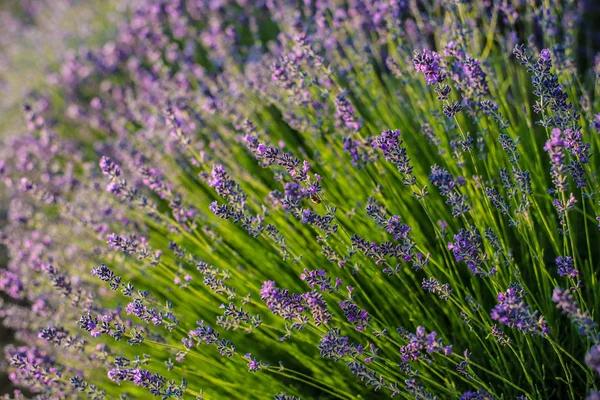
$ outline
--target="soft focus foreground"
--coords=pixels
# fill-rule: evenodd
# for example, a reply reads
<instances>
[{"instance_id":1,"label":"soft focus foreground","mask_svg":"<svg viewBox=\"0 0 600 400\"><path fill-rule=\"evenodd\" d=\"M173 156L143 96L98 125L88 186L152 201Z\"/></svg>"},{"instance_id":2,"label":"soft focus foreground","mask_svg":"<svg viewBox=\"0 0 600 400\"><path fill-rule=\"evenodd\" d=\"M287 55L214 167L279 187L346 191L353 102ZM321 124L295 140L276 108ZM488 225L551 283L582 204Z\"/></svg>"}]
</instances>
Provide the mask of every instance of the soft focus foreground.
<instances>
[{"instance_id":1,"label":"soft focus foreground","mask_svg":"<svg viewBox=\"0 0 600 400\"><path fill-rule=\"evenodd\" d=\"M597 269L600 214L597 152L600 146L600 57L593 56L583 22L584 4L566 1L525 2L315 1L174 1L142 0L122 8L113 39L63 54L61 64L46 76L49 88L23 107L28 135L16 133L0 147L0 175L8 203L8 222L0 237L9 251L9 266L0 273L0 289L15 300L2 305L3 324L16 331L19 343L5 349L12 382L38 398L271 398L562 399L599 398L600 348L596 313L600 300Z\"/></svg>"}]
</instances>

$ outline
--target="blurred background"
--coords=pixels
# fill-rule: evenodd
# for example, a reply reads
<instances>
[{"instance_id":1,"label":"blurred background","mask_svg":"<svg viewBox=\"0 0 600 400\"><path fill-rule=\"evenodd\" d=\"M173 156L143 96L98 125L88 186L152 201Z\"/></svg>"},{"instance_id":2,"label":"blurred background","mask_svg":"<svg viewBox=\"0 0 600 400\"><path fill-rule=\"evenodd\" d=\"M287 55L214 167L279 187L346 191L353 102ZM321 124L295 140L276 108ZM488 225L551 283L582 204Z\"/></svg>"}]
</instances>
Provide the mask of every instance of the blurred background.
<instances>
[{"instance_id":1,"label":"blurred background","mask_svg":"<svg viewBox=\"0 0 600 400\"><path fill-rule=\"evenodd\" d=\"M125 14L126 6L133 2L129 0L116 1L112 0L0 0L0 147L2 138L11 135L18 135L26 131L21 106L26 101L49 101L60 106L60 93L53 93L48 83L49 74L60 68L60 63L70 52L84 45L92 47L101 45L111 38L119 21ZM14 342L13 332L0 324L0 394L11 393L15 389L11 384L5 372L4 348L6 344ZM6 200L0 188L0 232L6 220ZM0 269L5 267L7 260L7 250L0 244ZM0 293L0 322L2 318L2 304L7 301L14 301Z\"/></svg>"},{"instance_id":2,"label":"blurred background","mask_svg":"<svg viewBox=\"0 0 600 400\"><path fill-rule=\"evenodd\" d=\"M3 348L6 343L10 343L13 339L12 335L13 333L11 330L7 329L2 325L0 325L0 350L3 354ZM7 393L13 389L7 375L3 371L0 375L0 394ZM0 245L0 268L4 267L7 261L7 256L6 249ZM2 226L5 220L6 216L5 212L2 210L0 210L0 227ZM6 301L6 297L4 295L0 297L0 305Z\"/></svg>"}]
</instances>

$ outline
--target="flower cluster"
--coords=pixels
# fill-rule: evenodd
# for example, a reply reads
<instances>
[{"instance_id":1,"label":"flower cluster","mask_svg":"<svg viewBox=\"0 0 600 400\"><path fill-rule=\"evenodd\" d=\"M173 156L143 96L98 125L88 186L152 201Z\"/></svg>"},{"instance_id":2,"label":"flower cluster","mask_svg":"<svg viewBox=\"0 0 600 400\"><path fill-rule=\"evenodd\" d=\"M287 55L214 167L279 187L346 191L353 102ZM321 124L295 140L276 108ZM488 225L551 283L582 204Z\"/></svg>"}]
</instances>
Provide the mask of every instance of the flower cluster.
<instances>
[{"instance_id":1,"label":"flower cluster","mask_svg":"<svg viewBox=\"0 0 600 400\"><path fill-rule=\"evenodd\" d=\"M289 321L295 320L304 323L303 311L311 311L315 325L327 324L331 320L332 316L324 299L322 294L316 291L308 292L301 295L289 293L286 289L278 289L273 281L265 281L260 292L261 298L273 313Z\"/></svg>"},{"instance_id":2,"label":"flower cluster","mask_svg":"<svg viewBox=\"0 0 600 400\"><path fill-rule=\"evenodd\" d=\"M471 227L468 229L462 229L454 237L454 242L450 242L448 245L448 249L452 252L456 261L459 262L464 261L474 275L481 275L485 273L480 269L487 259L486 253L483 250L481 241L481 237L475 227ZM489 271L489 275L493 275L495 273L495 269L493 268Z\"/></svg>"},{"instance_id":3,"label":"flower cluster","mask_svg":"<svg viewBox=\"0 0 600 400\"><path fill-rule=\"evenodd\" d=\"M523 288L517 284L512 284L506 291L498 293L497 299L498 303L491 312L491 318L507 326L516 328L522 332L537 335L546 335L550 332L543 316L539 316L539 311L532 312L529 306L524 302L525 292Z\"/></svg>"},{"instance_id":4,"label":"flower cluster","mask_svg":"<svg viewBox=\"0 0 600 400\"><path fill-rule=\"evenodd\" d=\"M403 335L408 342L405 346L400 347L400 353L402 362L406 363L410 361L414 361L420 358L427 358L428 354L439 353L449 357L452 353L452 346L445 346L435 332L430 332L428 335L424 327L418 326L415 334L411 333L404 333Z\"/></svg>"},{"instance_id":5,"label":"flower cluster","mask_svg":"<svg viewBox=\"0 0 600 400\"><path fill-rule=\"evenodd\" d=\"M551 168L552 181L555 187L558 192L564 192L567 187L567 175L566 177L567 167L564 160L565 156L563 150L566 146L562 131L558 128L552 129L551 138L545 143L544 150L548 152L551 160Z\"/></svg>"},{"instance_id":6,"label":"flower cluster","mask_svg":"<svg viewBox=\"0 0 600 400\"><path fill-rule=\"evenodd\" d=\"M354 325L357 331L363 331L369 324L369 316L367 311L361 309L355 304L348 300L340 301L339 305L343 312L348 322Z\"/></svg>"},{"instance_id":7,"label":"flower cluster","mask_svg":"<svg viewBox=\"0 0 600 400\"><path fill-rule=\"evenodd\" d=\"M372 144L374 148L380 149L386 160L394 164L403 177L403 184L407 186L415 185L416 181L416 178L413 173L413 168L410 163L410 158L408 157L406 148L401 146L403 142L400 138L401 132L398 130L386 130L379 136L375 137Z\"/></svg>"},{"instance_id":8,"label":"flower cluster","mask_svg":"<svg viewBox=\"0 0 600 400\"><path fill-rule=\"evenodd\" d=\"M561 256L556 259L556 264L558 268L558 274L563 277L565 276L573 278L577 277L579 275L579 271L574 267L574 259L568 256L564 257Z\"/></svg>"},{"instance_id":9,"label":"flower cluster","mask_svg":"<svg viewBox=\"0 0 600 400\"><path fill-rule=\"evenodd\" d=\"M556 307L564 313L575 325L581 335L587 337L593 342L597 342L600 338L596 330L598 324L591 318L588 311L583 311L579 308L579 304L575 299L575 295L574 291L569 289L563 290L559 288L555 288L552 295L552 300L556 303Z\"/></svg>"},{"instance_id":10,"label":"flower cluster","mask_svg":"<svg viewBox=\"0 0 600 400\"><path fill-rule=\"evenodd\" d=\"M452 289L448 283L442 284L434 278L427 278L429 279L424 279L422 284L422 288L428 292L436 294L440 299L444 300L448 300L452 293Z\"/></svg>"},{"instance_id":11,"label":"flower cluster","mask_svg":"<svg viewBox=\"0 0 600 400\"><path fill-rule=\"evenodd\" d=\"M470 211L470 206L468 205L466 196L460 193L458 189L459 187L464 185L466 180L462 177L455 179L448 171L441 167L435 165L431 167L431 172L429 176L429 179L433 185L439 188L441 194L447 199L445 203L452 207L452 214L454 217L458 217Z\"/></svg>"},{"instance_id":12,"label":"flower cluster","mask_svg":"<svg viewBox=\"0 0 600 400\"><path fill-rule=\"evenodd\" d=\"M362 353L362 347L352 344L347 336L342 336L339 329L332 329L322 338L318 346L320 351L321 356L336 361L348 356L359 355Z\"/></svg>"},{"instance_id":13,"label":"flower cluster","mask_svg":"<svg viewBox=\"0 0 600 400\"><path fill-rule=\"evenodd\" d=\"M425 48L422 52L415 51L413 58L413 63L416 70L422 73L425 78L427 85L435 85L443 81L445 77L441 64L441 57L436 53Z\"/></svg>"},{"instance_id":14,"label":"flower cluster","mask_svg":"<svg viewBox=\"0 0 600 400\"><path fill-rule=\"evenodd\" d=\"M472 399L599 398L594 383L600 370L600 343L597 320L600 196L594 152L600 147L600 59L591 12L581 2L325 0L316 1L152 0L85 2L55 0L10 2L0 10L0 78L4 95L0 115L0 323L15 343L6 346L0 369L19 390L2 398L70 399L84 397L96 400L157 397L162 399L363 398ZM46 56L43 70L38 62L27 62L33 48Z\"/></svg>"}]
</instances>

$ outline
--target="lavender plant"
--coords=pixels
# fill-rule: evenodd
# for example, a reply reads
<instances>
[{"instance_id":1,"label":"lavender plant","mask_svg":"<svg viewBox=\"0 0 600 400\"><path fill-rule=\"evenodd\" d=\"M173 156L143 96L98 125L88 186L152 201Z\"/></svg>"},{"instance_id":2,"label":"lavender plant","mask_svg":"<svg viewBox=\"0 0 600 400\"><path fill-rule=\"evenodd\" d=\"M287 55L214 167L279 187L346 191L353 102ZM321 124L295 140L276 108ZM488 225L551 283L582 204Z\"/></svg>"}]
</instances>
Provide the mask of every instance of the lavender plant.
<instances>
[{"instance_id":1,"label":"lavender plant","mask_svg":"<svg viewBox=\"0 0 600 400\"><path fill-rule=\"evenodd\" d=\"M8 222L0 235L11 257L7 268L0 271L0 289L13 299L0 308L3 324L16 331L19 343L5 351L11 381L25 389L6 398L54 398L299 399L321 398L510 399L598 399L600 348L597 319L600 212L597 156L600 140L600 57L590 54L583 17L584 5L574 1L399 1L383 0L257 1L141 0L128 2L113 37L100 45L87 45L68 55L47 79L53 90L23 106L25 133L16 132L0 147L0 176L8 201Z\"/></svg>"}]
</instances>

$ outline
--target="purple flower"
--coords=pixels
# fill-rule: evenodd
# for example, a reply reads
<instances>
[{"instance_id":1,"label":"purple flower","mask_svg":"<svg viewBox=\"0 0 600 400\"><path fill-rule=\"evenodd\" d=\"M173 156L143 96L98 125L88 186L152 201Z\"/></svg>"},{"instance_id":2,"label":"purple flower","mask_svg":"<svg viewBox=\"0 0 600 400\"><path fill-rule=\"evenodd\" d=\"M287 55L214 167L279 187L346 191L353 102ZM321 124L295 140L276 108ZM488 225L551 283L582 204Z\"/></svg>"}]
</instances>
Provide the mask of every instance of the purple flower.
<instances>
[{"instance_id":1,"label":"purple flower","mask_svg":"<svg viewBox=\"0 0 600 400\"><path fill-rule=\"evenodd\" d=\"M113 177L117 177L121 175L121 171L120 167L116 164L109 158L105 156L102 156L100 160L99 165L103 174L109 176Z\"/></svg>"},{"instance_id":2,"label":"purple flower","mask_svg":"<svg viewBox=\"0 0 600 400\"><path fill-rule=\"evenodd\" d=\"M119 197L126 198L131 198L132 194L129 191L127 187L125 179L120 178L121 172L120 166L113 162L110 158L103 156L99 163L102 173L110 180L106 187L106 191Z\"/></svg>"},{"instance_id":3,"label":"purple flower","mask_svg":"<svg viewBox=\"0 0 600 400\"><path fill-rule=\"evenodd\" d=\"M399 241L405 241L409 240L409 235L411 228L406 224L404 224L399 216L391 216L384 224L388 233L393 234L394 240Z\"/></svg>"},{"instance_id":4,"label":"purple flower","mask_svg":"<svg viewBox=\"0 0 600 400\"><path fill-rule=\"evenodd\" d=\"M481 275L485 274L479 269L487 259L487 257L482 248L481 238L476 227L471 227L468 229L461 229L458 234L454 235L454 242L450 242L448 245L448 249L452 251L457 262L464 261L474 275Z\"/></svg>"},{"instance_id":5,"label":"purple flower","mask_svg":"<svg viewBox=\"0 0 600 400\"><path fill-rule=\"evenodd\" d=\"M255 357L254 359L251 354L252 353L247 353L242 357L247 360L248 360L248 364L249 372L255 372L261 369L262 368L266 368L269 366L261 361L257 361Z\"/></svg>"},{"instance_id":6,"label":"purple flower","mask_svg":"<svg viewBox=\"0 0 600 400\"><path fill-rule=\"evenodd\" d=\"M497 324L493 324L491 332L492 335L500 345L504 346L508 345L511 341L510 337L505 336L503 332Z\"/></svg>"},{"instance_id":7,"label":"purple flower","mask_svg":"<svg viewBox=\"0 0 600 400\"><path fill-rule=\"evenodd\" d=\"M586 398L586 400L600 400L600 392L596 391L597 390L592 390L588 395Z\"/></svg>"},{"instance_id":8,"label":"purple flower","mask_svg":"<svg viewBox=\"0 0 600 400\"><path fill-rule=\"evenodd\" d=\"M149 371L142 369L134 369L133 372L131 380L135 385L139 386L143 386L150 382L152 375Z\"/></svg>"},{"instance_id":9,"label":"purple flower","mask_svg":"<svg viewBox=\"0 0 600 400\"><path fill-rule=\"evenodd\" d=\"M309 182L309 174L310 166L306 160L302 161L291 153L285 153L278 148L260 143L257 137L251 134L249 134L244 137L244 142L246 146L254 155L257 160L261 161L263 167L270 166L274 164L284 168L289 174L294 181L304 183ZM315 181L320 181L316 174L314 176Z\"/></svg>"},{"instance_id":10,"label":"purple flower","mask_svg":"<svg viewBox=\"0 0 600 400\"><path fill-rule=\"evenodd\" d=\"M217 193L226 200L234 209L242 211L245 208L246 196L242 191L240 186L233 180L229 176L222 165L218 164L213 166L211 175L208 181L209 186L213 187Z\"/></svg>"},{"instance_id":11,"label":"purple flower","mask_svg":"<svg viewBox=\"0 0 600 400\"><path fill-rule=\"evenodd\" d=\"M93 268L90 275L99 277L102 280L107 282L112 281L115 276L115 275L110 268L109 268L103 264L102 264L96 268Z\"/></svg>"},{"instance_id":12,"label":"purple flower","mask_svg":"<svg viewBox=\"0 0 600 400\"><path fill-rule=\"evenodd\" d=\"M347 100L344 94L338 94L335 99L336 113L337 118L349 129L354 132L358 132L361 128L362 124L356 116L355 110L351 103Z\"/></svg>"},{"instance_id":13,"label":"purple flower","mask_svg":"<svg viewBox=\"0 0 600 400\"><path fill-rule=\"evenodd\" d=\"M405 380L406 388L408 392L412 394L415 399L432 400L436 399L432 393L427 392L425 386L412 377L411 379Z\"/></svg>"},{"instance_id":14,"label":"purple flower","mask_svg":"<svg viewBox=\"0 0 600 400\"><path fill-rule=\"evenodd\" d=\"M72 340L72 338L69 334L69 331L61 327L48 326L47 328L41 328L38 334L38 338L45 340L53 344L58 346L65 345L67 348L67 342Z\"/></svg>"},{"instance_id":15,"label":"purple flower","mask_svg":"<svg viewBox=\"0 0 600 400\"><path fill-rule=\"evenodd\" d=\"M449 300L449 297L453 292L448 283L442 284L434 278L424 278L422 283L422 287L425 291L436 294L440 299L445 300Z\"/></svg>"},{"instance_id":16,"label":"purple flower","mask_svg":"<svg viewBox=\"0 0 600 400\"><path fill-rule=\"evenodd\" d=\"M119 369L115 368L108 371L108 378L113 381L117 383L119 383L123 381L128 380L129 376L129 370L123 369Z\"/></svg>"},{"instance_id":17,"label":"purple flower","mask_svg":"<svg viewBox=\"0 0 600 400\"><path fill-rule=\"evenodd\" d=\"M567 129L563 131L564 135L564 143L567 150L574 156L583 164L589 163L591 145L588 143L583 141L583 135L581 131L572 129Z\"/></svg>"},{"instance_id":18,"label":"purple flower","mask_svg":"<svg viewBox=\"0 0 600 400\"><path fill-rule=\"evenodd\" d=\"M11 297L15 299L18 299L22 298L24 288L23 283L17 274L12 271L5 269L0 269L0 291L4 292Z\"/></svg>"},{"instance_id":19,"label":"purple flower","mask_svg":"<svg viewBox=\"0 0 600 400\"><path fill-rule=\"evenodd\" d=\"M362 353L362 347L358 347L350 343L348 337L341 336L341 331L335 327L329 331L321 340L318 347L320 351L321 356L336 361L348 355L353 355Z\"/></svg>"},{"instance_id":20,"label":"purple flower","mask_svg":"<svg viewBox=\"0 0 600 400\"><path fill-rule=\"evenodd\" d=\"M600 112L599 114L595 114L594 119L590 125L590 126L592 129L596 130L597 133L600 134Z\"/></svg>"},{"instance_id":21,"label":"purple flower","mask_svg":"<svg viewBox=\"0 0 600 400\"><path fill-rule=\"evenodd\" d=\"M364 140L355 139L351 137L342 137L343 145L343 151L350 154L352 161L352 165L361 168L365 166L369 163L377 159L377 155L374 153L372 145L372 139L368 138Z\"/></svg>"},{"instance_id":22,"label":"purple flower","mask_svg":"<svg viewBox=\"0 0 600 400\"><path fill-rule=\"evenodd\" d=\"M287 320L293 320L299 318L307 308L300 295L290 293L285 289L280 289L276 287L275 282L271 281L265 281L260 292L261 298L273 313Z\"/></svg>"},{"instance_id":23,"label":"purple flower","mask_svg":"<svg viewBox=\"0 0 600 400\"><path fill-rule=\"evenodd\" d=\"M90 312L88 312L87 315L82 315L78 323L81 328L89 332L90 332L95 328L96 328L98 322L97 318L92 317Z\"/></svg>"},{"instance_id":24,"label":"purple flower","mask_svg":"<svg viewBox=\"0 0 600 400\"><path fill-rule=\"evenodd\" d=\"M205 321L198 321L197 323L198 327L194 330L189 331L188 334L190 337L207 344L213 344L218 342L219 338L219 333L215 332L213 328L203 322Z\"/></svg>"},{"instance_id":25,"label":"purple flower","mask_svg":"<svg viewBox=\"0 0 600 400\"><path fill-rule=\"evenodd\" d=\"M108 371L108 377L113 381L119 383L123 381L129 381L140 387L148 389L150 394L155 395L165 395L170 392L169 396L177 394L178 398L183 390L182 386L176 386L171 383L167 383L167 379L157 373L152 373L146 369L138 368L122 368L118 366Z\"/></svg>"},{"instance_id":26,"label":"purple flower","mask_svg":"<svg viewBox=\"0 0 600 400\"><path fill-rule=\"evenodd\" d=\"M304 294L301 296L303 300L312 313L315 325L328 324L331 320L332 316L330 312L327 308L327 304L324 299L322 294L316 291L312 291Z\"/></svg>"},{"instance_id":27,"label":"purple flower","mask_svg":"<svg viewBox=\"0 0 600 400\"><path fill-rule=\"evenodd\" d=\"M406 148L402 146L403 142L400 138L401 134L400 130L384 130L381 134L373 139L373 147L381 150L386 160L394 164L403 177L403 184L406 186L410 186L416 184L416 178L413 173L413 168L410 163L410 158L408 157Z\"/></svg>"},{"instance_id":28,"label":"purple flower","mask_svg":"<svg viewBox=\"0 0 600 400\"><path fill-rule=\"evenodd\" d=\"M440 65L441 57L436 53L425 48L422 52L415 51L413 58L413 62L416 70L422 73L425 78L427 85L435 85L442 82L444 79L445 75Z\"/></svg>"},{"instance_id":29,"label":"purple flower","mask_svg":"<svg viewBox=\"0 0 600 400\"><path fill-rule=\"evenodd\" d=\"M539 58L541 62L547 63L551 61L551 53L549 49L543 49L540 53Z\"/></svg>"},{"instance_id":30,"label":"purple flower","mask_svg":"<svg viewBox=\"0 0 600 400\"><path fill-rule=\"evenodd\" d=\"M304 273L300 275L300 278L308 283L311 288L317 286L321 292L332 292L337 290L338 285L333 286L331 282L331 278L327 276L325 270L309 270L305 267Z\"/></svg>"},{"instance_id":31,"label":"purple flower","mask_svg":"<svg viewBox=\"0 0 600 400\"><path fill-rule=\"evenodd\" d=\"M399 259L405 262L412 261L412 268L416 270L422 269L428 261L428 256L424 256L420 253L415 254L414 249L417 245L410 239L405 240L400 243L395 243L388 241L381 243L370 242L362 238L355 233L351 239L353 247L366 255L367 257L375 259L375 264L381 264L385 262L387 257ZM389 275L399 272L400 264L393 270L387 268L383 271Z\"/></svg>"},{"instance_id":32,"label":"purple flower","mask_svg":"<svg viewBox=\"0 0 600 400\"><path fill-rule=\"evenodd\" d=\"M488 94L489 90L485 73L482 69L479 61L466 54L458 47L456 42L452 41L445 47L445 55L454 57L451 67L451 77L456 82L457 86L464 94L465 100L477 101ZM446 96L443 100L447 100Z\"/></svg>"},{"instance_id":33,"label":"purple flower","mask_svg":"<svg viewBox=\"0 0 600 400\"><path fill-rule=\"evenodd\" d=\"M552 130L551 137L545 144L544 149L549 154L551 162L551 172L552 180L556 188L560 192L564 192L567 186L566 177L566 166L564 162L565 155L562 150L566 147L566 143L563 137L561 129L556 128Z\"/></svg>"},{"instance_id":34,"label":"purple flower","mask_svg":"<svg viewBox=\"0 0 600 400\"><path fill-rule=\"evenodd\" d=\"M558 274L562 277L568 276L569 277L574 278L579 275L579 271L574 268L574 259L568 256L564 257L560 256L556 258L556 264L558 268Z\"/></svg>"},{"instance_id":35,"label":"purple flower","mask_svg":"<svg viewBox=\"0 0 600 400\"><path fill-rule=\"evenodd\" d=\"M128 315L132 314L139 317L143 315L143 314L146 310L146 308L142 303L140 299L135 299L135 300L127 304L125 310Z\"/></svg>"},{"instance_id":36,"label":"purple flower","mask_svg":"<svg viewBox=\"0 0 600 400\"><path fill-rule=\"evenodd\" d=\"M451 118L452 118L462 110L462 104L454 100L452 100L450 104L445 105L443 108L443 112L446 117Z\"/></svg>"},{"instance_id":37,"label":"purple flower","mask_svg":"<svg viewBox=\"0 0 600 400\"><path fill-rule=\"evenodd\" d=\"M557 308L563 312L575 325L580 335L587 337L591 342L596 342L600 339L596 333L597 323L593 321L588 312L583 312L580 308L578 302L576 301L571 289L562 290L561 288L554 288L552 296L552 301L556 303Z\"/></svg>"},{"instance_id":38,"label":"purple flower","mask_svg":"<svg viewBox=\"0 0 600 400\"><path fill-rule=\"evenodd\" d=\"M490 187L486 187L485 191L486 195L492 204L503 214L509 215L510 210L510 206L495 188Z\"/></svg>"},{"instance_id":39,"label":"purple flower","mask_svg":"<svg viewBox=\"0 0 600 400\"><path fill-rule=\"evenodd\" d=\"M596 344L591 347L585 357L585 360L588 366L592 369L599 375L600 375L600 344Z\"/></svg>"},{"instance_id":40,"label":"purple flower","mask_svg":"<svg viewBox=\"0 0 600 400\"><path fill-rule=\"evenodd\" d=\"M532 312L529 307L524 301L525 293L523 288L519 284L515 283L510 285L506 292L500 292L497 297L498 303L491 312L491 318L507 326L516 328L525 333L530 333L536 335L545 335L549 333L549 330L543 316L538 316L538 311Z\"/></svg>"},{"instance_id":41,"label":"purple flower","mask_svg":"<svg viewBox=\"0 0 600 400\"><path fill-rule=\"evenodd\" d=\"M339 305L343 312L348 322L354 325L356 330L362 332L369 324L369 316L367 311L361 309L355 304L348 300L340 301Z\"/></svg>"},{"instance_id":42,"label":"purple flower","mask_svg":"<svg viewBox=\"0 0 600 400\"><path fill-rule=\"evenodd\" d=\"M394 240L406 242L407 244L412 243L412 239L410 237L410 233L411 229L408 225L403 223L400 216L395 216L387 217L387 212L384 207L373 198L371 196L367 202L366 209L367 215L373 219L378 225L383 227L389 233L394 234Z\"/></svg>"},{"instance_id":43,"label":"purple flower","mask_svg":"<svg viewBox=\"0 0 600 400\"><path fill-rule=\"evenodd\" d=\"M442 342L441 338L438 338L436 332L431 332L427 335L424 327L418 326L415 334L407 332L403 334L408 342L407 345L400 347L401 359L403 363L416 360L422 357L427 358L426 353L429 354L437 353L449 356L452 352L452 346L445 346Z\"/></svg>"},{"instance_id":44,"label":"purple flower","mask_svg":"<svg viewBox=\"0 0 600 400\"><path fill-rule=\"evenodd\" d=\"M486 75L482 69L479 61L468 56L462 64L463 73L467 83L467 86L471 92L475 93L476 97L481 97L487 95L489 91L488 85L486 79Z\"/></svg>"},{"instance_id":45,"label":"purple flower","mask_svg":"<svg viewBox=\"0 0 600 400\"><path fill-rule=\"evenodd\" d=\"M484 390L480 390L473 392L469 391L465 392L461 395L460 400L495 400L496 398L497 397L493 396L486 391Z\"/></svg>"},{"instance_id":46,"label":"purple flower","mask_svg":"<svg viewBox=\"0 0 600 400\"><path fill-rule=\"evenodd\" d=\"M465 181L463 177L460 177L456 179L445 169L436 165L431 166L431 171L429 178L433 185L439 188L441 194L447 198L446 203L452 207L452 213L454 217L458 217L468 212L471 209L467 203L467 198L458 191L458 187L464 185Z\"/></svg>"}]
</instances>

